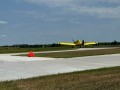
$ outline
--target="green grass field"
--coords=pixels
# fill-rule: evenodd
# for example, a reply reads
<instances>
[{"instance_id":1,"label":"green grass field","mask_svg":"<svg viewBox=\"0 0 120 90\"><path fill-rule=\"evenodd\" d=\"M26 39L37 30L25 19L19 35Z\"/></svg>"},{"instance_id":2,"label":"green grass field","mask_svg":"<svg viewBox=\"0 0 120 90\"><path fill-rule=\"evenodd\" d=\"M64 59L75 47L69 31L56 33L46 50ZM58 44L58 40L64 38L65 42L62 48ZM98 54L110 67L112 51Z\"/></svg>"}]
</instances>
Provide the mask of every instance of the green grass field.
<instances>
[{"instance_id":1,"label":"green grass field","mask_svg":"<svg viewBox=\"0 0 120 90\"><path fill-rule=\"evenodd\" d=\"M67 47L51 47L37 48L26 48L12 47L0 47L0 54L9 53L14 53L27 52L32 51L36 52L41 51L50 51L63 50L68 50L73 49L75 48Z\"/></svg>"},{"instance_id":2,"label":"green grass field","mask_svg":"<svg viewBox=\"0 0 120 90\"><path fill-rule=\"evenodd\" d=\"M106 68L94 70L85 71L77 72L62 74L47 76L33 78L21 80L12 81L0 82L0 90L120 90L120 66L118 67Z\"/></svg>"},{"instance_id":3,"label":"green grass field","mask_svg":"<svg viewBox=\"0 0 120 90\"><path fill-rule=\"evenodd\" d=\"M76 57L89 56L100 55L113 54L120 53L120 48L113 48L111 49L104 49L96 50L92 50L78 51L73 51L65 52L61 52L47 53L37 53L36 52L35 57L46 57L59 58L69 58Z\"/></svg>"}]
</instances>

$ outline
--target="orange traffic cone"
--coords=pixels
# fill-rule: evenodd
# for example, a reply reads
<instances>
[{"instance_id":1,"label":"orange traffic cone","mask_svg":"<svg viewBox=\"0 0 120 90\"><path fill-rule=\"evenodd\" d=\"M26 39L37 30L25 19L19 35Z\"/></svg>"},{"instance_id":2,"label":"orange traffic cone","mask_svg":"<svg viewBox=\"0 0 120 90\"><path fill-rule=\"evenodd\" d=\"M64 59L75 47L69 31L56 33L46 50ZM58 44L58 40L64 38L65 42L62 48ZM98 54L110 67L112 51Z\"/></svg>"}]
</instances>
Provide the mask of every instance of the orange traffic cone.
<instances>
[{"instance_id":1,"label":"orange traffic cone","mask_svg":"<svg viewBox=\"0 0 120 90\"><path fill-rule=\"evenodd\" d=\"M34 57L34 52L29 52L28 57Z\"/></svg>"}]
</instances>

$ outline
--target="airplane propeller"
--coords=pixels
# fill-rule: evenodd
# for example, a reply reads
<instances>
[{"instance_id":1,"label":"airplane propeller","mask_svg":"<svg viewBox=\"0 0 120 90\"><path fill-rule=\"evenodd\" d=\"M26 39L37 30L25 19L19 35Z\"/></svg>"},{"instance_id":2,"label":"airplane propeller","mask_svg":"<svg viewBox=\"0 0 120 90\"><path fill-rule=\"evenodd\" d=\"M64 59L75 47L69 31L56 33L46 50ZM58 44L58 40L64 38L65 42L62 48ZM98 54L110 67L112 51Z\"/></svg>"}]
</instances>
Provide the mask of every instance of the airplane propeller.
<instances>
[{"instance_id":1,"label":"airplane propeller","mask_svg":"<svg viewBox=\"0 0 120 90\"><path fill-rule=\"evenodd\" d=\"M83 41L85 40L82 40L82 44L83 46L85 42Z\"/></svg>"},{"instance_id":2,"label":"airplane propeller","mask_svg":"<svg viewBox=\"0 0 120 90\"><path fill-rule=\"evenodd\" d=\"M76 42L74 41L76 40L72 39L73 42Z\"/></svg>"}]
</instances>

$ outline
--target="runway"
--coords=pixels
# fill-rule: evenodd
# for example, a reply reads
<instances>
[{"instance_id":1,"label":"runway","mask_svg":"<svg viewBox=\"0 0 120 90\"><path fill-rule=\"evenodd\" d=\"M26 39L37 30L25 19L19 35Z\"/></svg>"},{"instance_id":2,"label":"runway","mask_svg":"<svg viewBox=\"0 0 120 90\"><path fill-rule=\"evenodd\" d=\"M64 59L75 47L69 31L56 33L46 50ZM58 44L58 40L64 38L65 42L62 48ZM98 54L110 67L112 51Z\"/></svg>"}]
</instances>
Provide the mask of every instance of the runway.
<instances>
[{"instance_id":1,"label":"runway","mask_svg":"<svg viewBox=\"0 0 120 90\"><path fill-rule=\"evenodd\" d=\"M120 66L120 54L105 55L95 56L80 57L74 58L67 58L69 59L61 58L59 59L55 58L51 58L35 57L31 58L27 57L15 56L10 56L14 54L0 54L0 81L10 80L14 80L24 78L28 78L32 77L48 75L62 73L77 71L81 71L85 70L101 68L105 67Z\"/></svg>"}]
</instances>

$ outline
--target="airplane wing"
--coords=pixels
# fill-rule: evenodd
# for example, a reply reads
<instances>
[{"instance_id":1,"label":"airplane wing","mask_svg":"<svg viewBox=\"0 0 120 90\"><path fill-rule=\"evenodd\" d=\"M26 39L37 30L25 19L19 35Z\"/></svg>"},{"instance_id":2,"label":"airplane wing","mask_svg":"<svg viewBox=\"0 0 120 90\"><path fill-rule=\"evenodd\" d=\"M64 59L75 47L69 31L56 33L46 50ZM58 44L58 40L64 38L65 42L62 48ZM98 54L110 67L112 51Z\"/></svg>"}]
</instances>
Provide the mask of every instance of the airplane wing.
<instances>
[{"instance_id":1,"label":"airplane wing","mask_svg":"<svg viewBox=\"0 0 120 90\"><path fill-rule=\"evenodd\" d=\"M98 43L94 42L86 42L83 44L87 46L88 45L94 45Z\"/></svg>"},{"instance_id":2,"label":"airplane wing","mask_svg":"<svg viewBox=\"0 0 120 90\"><path fill-rule=\"evenodd\" d=\"M71 46L76 46L76 44L67 42L59 42L60 45L65 45L68 46L66 45Z\"/></svg>"}]
</instances>

